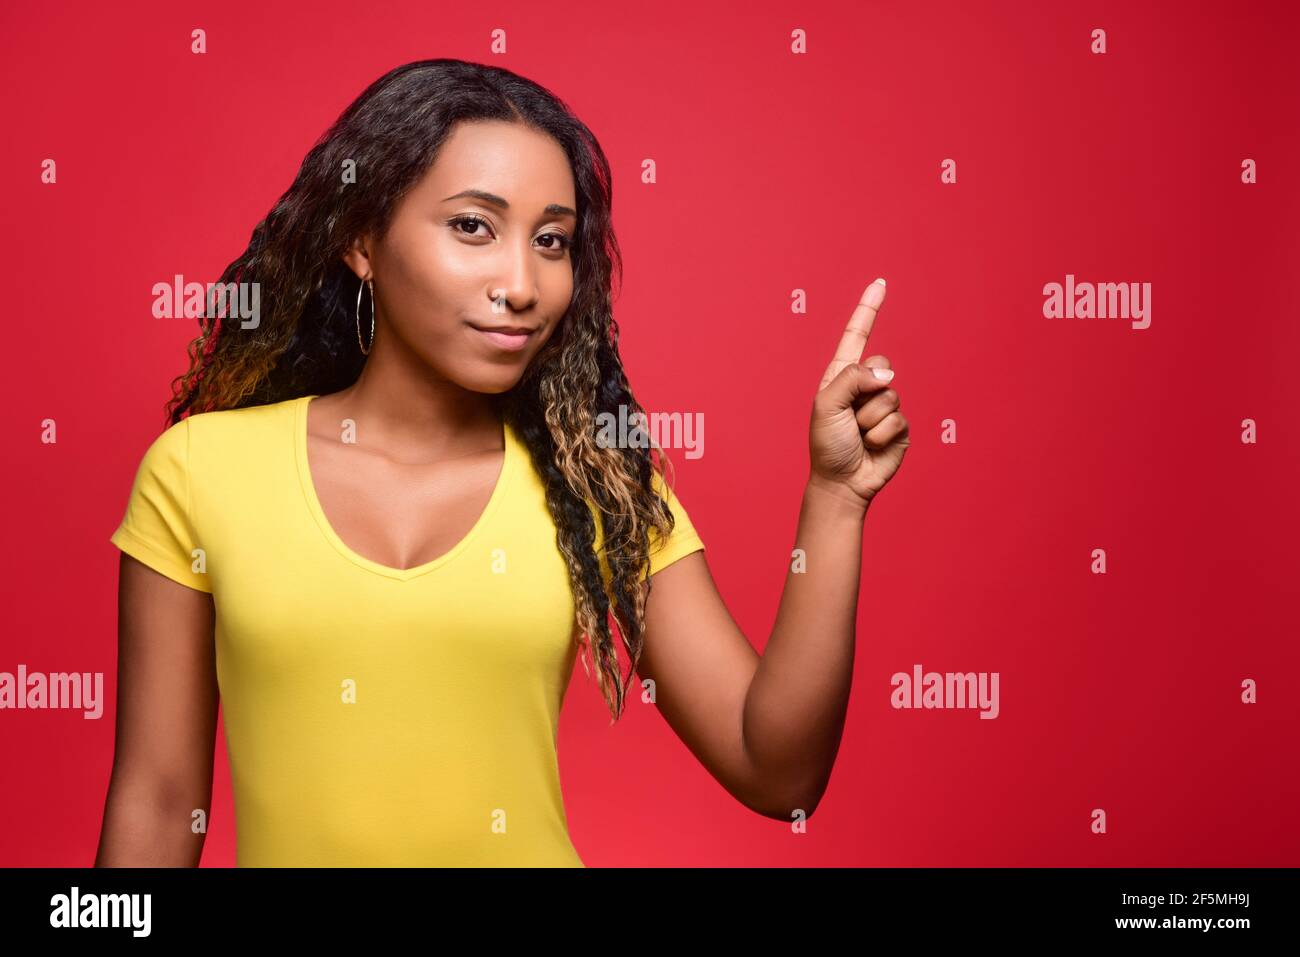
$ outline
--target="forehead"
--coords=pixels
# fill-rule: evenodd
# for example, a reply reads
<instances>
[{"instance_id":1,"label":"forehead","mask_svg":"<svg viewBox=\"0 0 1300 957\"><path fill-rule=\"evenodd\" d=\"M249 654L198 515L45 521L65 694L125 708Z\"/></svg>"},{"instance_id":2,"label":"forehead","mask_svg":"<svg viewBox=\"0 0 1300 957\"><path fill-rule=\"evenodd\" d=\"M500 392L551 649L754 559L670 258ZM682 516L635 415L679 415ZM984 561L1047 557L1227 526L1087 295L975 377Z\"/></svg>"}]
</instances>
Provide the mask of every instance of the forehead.
<instances>
[{"instance_id":1,"label":"forehead","mask_svg":"<svg viewBox=\"0 0 1300 957\"><path fill-rule=\"evenodd\" d=\"M551 137L517 123L491 122L459 122L445 141L436 159L416 189L435 203L469 188L485 190L502 197L510 203L509 215L519 214L534 215L548 204L557 203L572 207L576 205L572 172L564 149Z\"/></svg>"}]
</instances>

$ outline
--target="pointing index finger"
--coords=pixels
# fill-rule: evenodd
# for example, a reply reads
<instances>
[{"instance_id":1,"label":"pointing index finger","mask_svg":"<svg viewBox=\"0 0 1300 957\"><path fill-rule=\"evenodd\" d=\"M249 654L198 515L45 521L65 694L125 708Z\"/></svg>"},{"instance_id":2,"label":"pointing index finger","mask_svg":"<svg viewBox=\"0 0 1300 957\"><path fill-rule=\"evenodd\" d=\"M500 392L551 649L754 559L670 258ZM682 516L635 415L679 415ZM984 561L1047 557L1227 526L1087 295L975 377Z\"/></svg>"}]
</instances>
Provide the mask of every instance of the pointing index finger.
<instances>
[{"instance_id":1,"label":"pointing index finger","mask_svg":"<svg viewBox=\"0 0 1300 957\"><path fill-rule=\"evenodd\" d=\"M879 277L867 287L852 314L837 348L835 355L822 382L823 387L847 365L860 362L880 307L885 299L885 280Z\"/></svg>"}]
</instances>

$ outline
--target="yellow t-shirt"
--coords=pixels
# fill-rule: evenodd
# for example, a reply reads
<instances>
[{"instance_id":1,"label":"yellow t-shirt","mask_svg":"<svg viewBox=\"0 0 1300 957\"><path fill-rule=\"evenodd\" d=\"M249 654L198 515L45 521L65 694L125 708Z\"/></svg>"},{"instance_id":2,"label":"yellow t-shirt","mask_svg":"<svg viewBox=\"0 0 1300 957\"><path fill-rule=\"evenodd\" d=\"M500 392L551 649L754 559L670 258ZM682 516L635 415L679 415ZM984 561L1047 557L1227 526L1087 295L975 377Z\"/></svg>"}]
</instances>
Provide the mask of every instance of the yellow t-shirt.
<instances>
[{"instance_id":1,"label":"yellow t-shirt","mask_svg":"<svg viewBox=\"0 0 1300 957\"><path fill-rule=\"evenodd\" d=\"M307 464L306 409L312 395L273 404L194 415L168 428L148 449L137 472L123 521L110 540L129 555L179 583L212 594L216 611L215 654L235 804L238 866L584 866L569 838L557 764L558 716L578 651L572 639L575 605L541 481L520 438L506 424L504 464L489 503L469 533L444 556L405 571L378 564L352 551L332 529L318 501ZM666 494L678 524L663 546L652 535L651 574L704 546L676 495Z\"/></svg>"}]
</instances>

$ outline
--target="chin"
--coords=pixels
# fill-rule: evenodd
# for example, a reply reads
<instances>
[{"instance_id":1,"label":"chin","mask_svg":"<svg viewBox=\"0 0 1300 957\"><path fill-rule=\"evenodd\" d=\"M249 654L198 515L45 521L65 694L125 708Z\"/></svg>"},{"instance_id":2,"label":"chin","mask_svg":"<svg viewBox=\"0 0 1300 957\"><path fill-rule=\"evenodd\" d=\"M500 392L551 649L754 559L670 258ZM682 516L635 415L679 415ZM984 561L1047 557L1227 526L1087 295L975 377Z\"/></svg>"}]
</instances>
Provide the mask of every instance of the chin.
<instances>
[{"instance_id":1,"label":"chin","mask_svg":"<svg viewBox=\"0 0 1300 957\"><path fill-rule=\"evenodd\" d=\"M459 354L450 363L448 352L439 355L418 354L420 361L436 376L451 382L467 391L485 394L500 394L512 390L523 377L532 359L517 356L513 362L494 362L480 355L468 354Z\"/></svg>"},{"instance_id":2,"label":"chin","mask_svg":"<svg viewBox=\"0 0 1300 957\"><path fill-rule=\"evenodd\" d=\"M515 387L522 378L527 365L521 365L517 368L501 368L490 372L473 375L457 380L465 389L484 394L502 394L508 392Z\"/></svg>"}]
</instances>

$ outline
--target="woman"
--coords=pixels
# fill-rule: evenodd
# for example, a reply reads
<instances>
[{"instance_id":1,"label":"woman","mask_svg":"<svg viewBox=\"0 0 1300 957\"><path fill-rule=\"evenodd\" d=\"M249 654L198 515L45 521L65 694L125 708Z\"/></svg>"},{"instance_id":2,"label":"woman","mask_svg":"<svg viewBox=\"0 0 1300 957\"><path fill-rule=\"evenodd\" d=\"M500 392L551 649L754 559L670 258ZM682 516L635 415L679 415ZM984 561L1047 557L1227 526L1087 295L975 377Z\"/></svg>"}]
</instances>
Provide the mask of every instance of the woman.
<instances>
[{"instance_id":1,"label":"woman","mask_svg":"<svg viewBox=\"0 0 1300 957\"><path fill-rule=\"evenodd\" d=\"M555 756L558 712L580 646L616 721L636 671L670 725L721 784L749 809L786 822L812 813L825 787L840 739L850 683L863 522L869 503L899 467L909 434L884 356L859 363L885 285L870 285L813 400L808 477L793 561L773 633L761 659L737 627L714 586L699 537L647 447L603 440L598 415L642 415L622 369L610 301L619 254L611 227L611 170L593 134L545 89L506 70L442 58L403 65L372 84L322 138L221 283L256 289L256 317L205 316L169 409L170 426L144 454L115 544L120 548L118 737L97 865L197 865L206 831L218 702L222 704L234 789L240 865L583 866L569 839ZM631 665L625 677L617 658L616 631Z\"/></svg>"}]
</instances>

